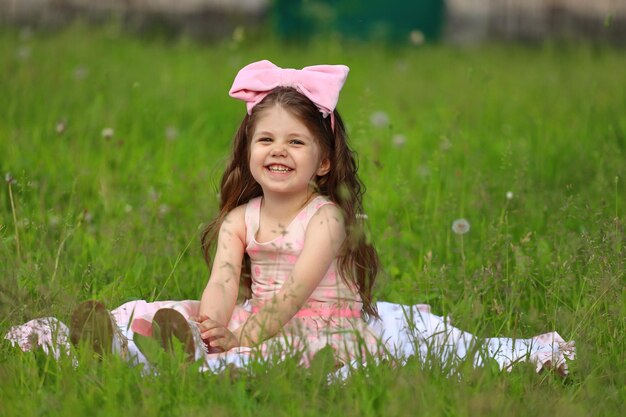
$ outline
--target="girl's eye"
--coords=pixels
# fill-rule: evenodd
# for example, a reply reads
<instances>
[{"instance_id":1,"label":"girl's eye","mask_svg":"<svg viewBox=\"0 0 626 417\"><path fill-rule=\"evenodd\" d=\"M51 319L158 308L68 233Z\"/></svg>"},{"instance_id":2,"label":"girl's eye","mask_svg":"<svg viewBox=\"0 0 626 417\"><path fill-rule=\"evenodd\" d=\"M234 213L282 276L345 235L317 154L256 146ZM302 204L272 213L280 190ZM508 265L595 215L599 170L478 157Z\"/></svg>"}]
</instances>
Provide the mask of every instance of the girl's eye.
<instances>
[{"instance_id":1,"label":"girl's eye","mask_svg":"<svg viewBox=\"0 0 626 417\"><path fill-rule=\"evenodd\" d=\"M304 142L302 140L296 139L292 139L291 142L291 144L298 145L304 145Z\"/></svg>"},{"instance_id":2,"label":"girl's eye","mask_svg":"<svg viewBox=\"0 0 626 417\"><path fill-rule=\"evenodd\" d=\"M271 142L272 140L271 138L267 137L262 137L256 140L259 142Z\"/></svg>"}]
</instances>

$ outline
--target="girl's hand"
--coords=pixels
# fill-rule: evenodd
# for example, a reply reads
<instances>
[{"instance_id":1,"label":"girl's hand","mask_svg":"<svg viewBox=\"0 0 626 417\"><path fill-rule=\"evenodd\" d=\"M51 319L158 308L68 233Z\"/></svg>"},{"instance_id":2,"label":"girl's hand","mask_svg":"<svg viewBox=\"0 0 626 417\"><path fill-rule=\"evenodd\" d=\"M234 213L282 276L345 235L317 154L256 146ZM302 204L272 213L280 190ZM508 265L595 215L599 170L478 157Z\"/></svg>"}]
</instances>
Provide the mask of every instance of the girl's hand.
<instances>
[{"instance_id":1,"label":"girl's hand","mask_svg":"<svg viewBox=\"0 0 626 417\"><path fill-rule=\"evenodd\" d=\"M224 326L204 315L202 315L196 318L198 323L202 338L209 347L209 353L218 353L227 351L239 345L237 337L229 330Z\"/></svg>"}]
</instances>

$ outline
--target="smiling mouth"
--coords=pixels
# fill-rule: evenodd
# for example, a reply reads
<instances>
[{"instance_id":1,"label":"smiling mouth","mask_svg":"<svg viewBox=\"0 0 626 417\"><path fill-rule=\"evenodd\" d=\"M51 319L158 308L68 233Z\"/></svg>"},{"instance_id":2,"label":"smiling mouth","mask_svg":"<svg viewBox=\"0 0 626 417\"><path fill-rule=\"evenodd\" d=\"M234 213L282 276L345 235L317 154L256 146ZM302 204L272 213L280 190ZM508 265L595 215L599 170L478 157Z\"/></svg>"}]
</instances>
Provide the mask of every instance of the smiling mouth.
<instances>
[{"instance_id":1,"label":"smiling mouth","mask_svg":"<svg viewBox=\"0 0 626 417\"><path fill-rule=\"evenodd\" d=\"M276 173L286 173L294 170L290 168L283 165L270 165L265 168L271 172Z\"/></svg>"}]
</instances>

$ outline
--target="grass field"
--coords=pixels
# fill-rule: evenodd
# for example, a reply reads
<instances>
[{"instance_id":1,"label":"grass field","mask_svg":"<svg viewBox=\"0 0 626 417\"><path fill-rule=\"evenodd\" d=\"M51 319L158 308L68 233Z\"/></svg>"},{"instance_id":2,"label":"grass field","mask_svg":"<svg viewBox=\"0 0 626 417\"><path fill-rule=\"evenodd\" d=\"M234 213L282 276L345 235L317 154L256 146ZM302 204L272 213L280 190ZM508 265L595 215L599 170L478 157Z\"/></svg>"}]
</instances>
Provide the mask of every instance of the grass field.
<instances>
[{"instance_id":1,"label":"grass field","mask_svg":"<svg viewBox=\"0 0 626 417\"><path fill-rule=\"evenodd\" d=\"M100 363L85 355L76 369L68 359L56 362L38 354L23 354L4 343L0 348L0 416L61 415L335 415L556 416L621 415L626 399L626 313L624 209L626 202L626 53L603 46L548 43L538 47L489 45L461 50L450 46L399 47L321 40L301 48L256 36L217 44L201 44L187 40L142 39L125 35L113 25L92 29L79 26L54 34L0 29L0 172L14 178L3 182L0 194L0 333L33 317L52 315L66 320L77 302L94 297L113 307L131 299L197 299L209 276L199 250L199 229L216 214L218 183L232 136L245 109L226 95L237 69L254 60L269 59L281 66L298 67L320 63L345 63L352 69L338 105L360 158L360 173L368 188L365 203L371 235L384 267L376 287L376 299L402 303L430 303L436 313L451 315L456 326L479 335L525 337L554 330L577 343L578 358L570 366L572 373L566 380L550 373L535 375L531 366L519 366L510 375L493 369L465 370L458 379L412 361L404 367L370 366L341 384L327 384L324 363L303 370L292 363L218 375L201 374L174 361L164 364L160 376L146 376L114 356ZM467 235L454 235L450 225L457 218L466 218L472 226Z\"/></svg>"}]
</instances>

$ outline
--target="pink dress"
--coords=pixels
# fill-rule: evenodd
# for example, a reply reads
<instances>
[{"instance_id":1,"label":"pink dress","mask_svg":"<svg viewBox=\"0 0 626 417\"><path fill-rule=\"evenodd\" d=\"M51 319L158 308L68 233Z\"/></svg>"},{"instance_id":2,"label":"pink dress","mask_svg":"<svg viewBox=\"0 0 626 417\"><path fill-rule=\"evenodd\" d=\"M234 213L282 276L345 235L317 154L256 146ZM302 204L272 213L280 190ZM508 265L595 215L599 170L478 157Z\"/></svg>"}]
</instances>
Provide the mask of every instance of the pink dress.
<instances>
[{"instance_id":1,"label":"pink dress","mask_svg":"<svg viewBox=\"0 0 626 417\"><path fill-rule=\"evenodd\" d=\"M306 365L315 353L327 346L332 347L339 362L346 363L357 359L363 362L369 354L376 355L379 350L377 338L361 316L362 300L355 286L346 284L339 274L335 259L330 266L322 280L299 312L285 325L280 333L259 346L259 353L265 355L301 354L302 362ZM317 196L303 208L277 238L267 242L258 242L255 237L259 229L261 197L250 200L245 209L246 243L246 253L250 256L251 264L252 298L247 309L237 305L227 327L232 330L240 326L278 292L291 273L303 248L306 229L311 219L320 208L328 204L334 204L325 197ZM199 302L188 300L176 302L170 301L150 303L140 302L127 303L112 312L118 323L128 321L129 314L135 314L131 327L134 332L146 335L151 334L151 319L159 308L174 308L187 317L198 315Z\"/></svg>"}]
</instances>

